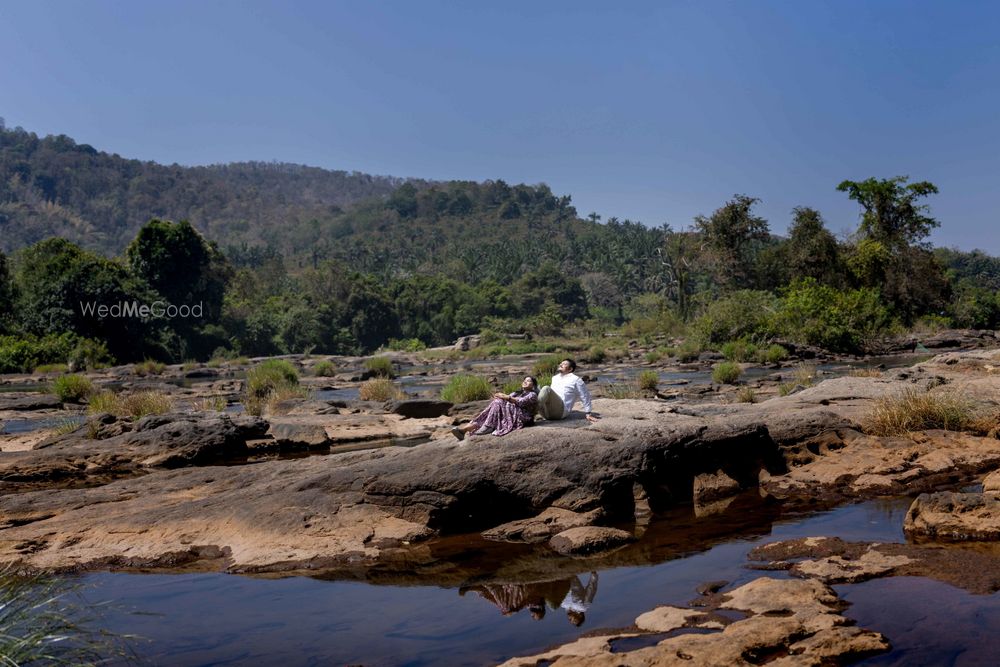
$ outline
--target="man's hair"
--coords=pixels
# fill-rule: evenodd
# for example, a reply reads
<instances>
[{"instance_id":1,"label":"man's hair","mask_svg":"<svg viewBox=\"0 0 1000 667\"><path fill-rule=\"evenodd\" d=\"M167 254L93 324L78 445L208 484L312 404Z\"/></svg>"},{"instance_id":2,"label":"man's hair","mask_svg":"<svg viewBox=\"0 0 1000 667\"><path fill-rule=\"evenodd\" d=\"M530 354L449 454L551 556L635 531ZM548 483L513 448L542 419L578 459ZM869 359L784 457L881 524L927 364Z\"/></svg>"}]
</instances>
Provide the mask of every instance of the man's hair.
<instances>
[{"instance_id":1,"label":"man's hair","mask_svg":"<svg viewBox=\"0 0 1000 667\"><path fill-rule=\"evenodd\" d=\"M576 370L576 366L577 367L576 363L573 359L567 358L563 360L569 364L571 372Z\"/></svg>"}]
</instances>

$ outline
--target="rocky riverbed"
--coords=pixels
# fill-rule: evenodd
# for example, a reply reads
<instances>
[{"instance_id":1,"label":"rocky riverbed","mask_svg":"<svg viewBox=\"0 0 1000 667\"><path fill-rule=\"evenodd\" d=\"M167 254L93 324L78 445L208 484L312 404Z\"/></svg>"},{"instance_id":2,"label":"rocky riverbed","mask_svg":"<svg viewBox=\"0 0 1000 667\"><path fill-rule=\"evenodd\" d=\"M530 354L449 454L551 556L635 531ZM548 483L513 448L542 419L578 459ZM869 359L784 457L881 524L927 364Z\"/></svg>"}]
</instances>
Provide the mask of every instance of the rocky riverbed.
<instances>
[{"instance_id":1,"label":"rocky riverbed","mask_svg":"<svg viewBox=\"0 0 1000 667\"><path fill-rule=\"evenodd\" d=\"M482 436L458 443L447 428L475 414L484 404L450 405L426 396L382 405L334 398L295 400L265 418L193 409L131 421L95 414L84 426L0 436L0 558L40 569L74 571L112 568L154 568L257 573L318 572L349 578L372 576L454 585L497 575L505 565L493 563L489 572L454 571L442 558L464 540L520 545L525 577L638 559L651 515L692 503L698 516L712 516L751 492L781 506L828 506L877 496L921 493L905 522L914 545L843 544L821 536L808 543L778 545L759 552L757 565L818 582L779 610L732 602L750 594L737 588L712 602L713 609L742 610L742 620L717 621L710 612L675 609L651 612L661 623L603 635L517 664L631 661L695 660L708 665L720 655L750 656L758 664L796 657L795 665L856 658L886 648L884 638L832 618L837 598L821 586L897 574L933 577L984 591L998 587L983 572L993 561L992 551L941 547L941 540L995 540L1000 534L1000 485L988 478L983 491L962 489L1000 468L1000 444L993 433L922 431L905 436L875 437L861 427L875 400L904 390L959 393L993 410L1000 382L1000 353L981 350L943 354L916 366L875 375L840 377L758 403L735 403L726 392L665 398L596 400L597 424L578 419L536 425L501 438ZM212 377L192 386L169 385L192 406L205 396L239 392L239 378ZM36 393L5 396L2 414L62 410ZM612 648L627 639L643 646L623 653ZM319 387L358 381L345 375L341 380L317 379ZM804 617L795 605L813 608L819 617ZM695 637L684 627L712 633Z\"/></svg>"}]
</instances>

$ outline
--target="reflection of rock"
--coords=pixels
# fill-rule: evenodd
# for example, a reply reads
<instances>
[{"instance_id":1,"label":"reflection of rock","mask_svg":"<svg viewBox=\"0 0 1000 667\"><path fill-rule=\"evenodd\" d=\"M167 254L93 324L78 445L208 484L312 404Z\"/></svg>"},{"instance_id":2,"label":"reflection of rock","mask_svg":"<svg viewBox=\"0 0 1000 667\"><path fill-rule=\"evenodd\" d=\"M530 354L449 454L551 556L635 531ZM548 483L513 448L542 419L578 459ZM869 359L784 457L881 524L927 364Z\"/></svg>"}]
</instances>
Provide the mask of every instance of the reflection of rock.
<instances>
[{"instance_id":1,"label":"reflection of rock","mask_svg":"<svg viewBox=\"0 0 1000 667\"><path fill-rule=\"evenodd\" d=\"M694 477L693 494L693 500L698 504L704 504L738 494L741 489L739 482L731 478L723 470L719 470L714 473L704 473Z\"/></svg>"},{"instance_id":2,"label":"reflection of rock","mask_svg":"<svg viewBox=\"0 0 1000 667\"><path fill-rule=\"evenodd\" d=\"M956 545L849 542L829 537L809 537L766 544L754 548L748 556L754 568L790 570L792 574L802 577L819 579L825 583L853 583L886 576L912 576L932 578L977 594L992 593L1000 588L1000 544Z\"/></svg>"},{"instance_id":3,"label":"reflection of rock","mask_svg":"<svg viewBox=\"0 0 1000 667\"><path fill-rule=\"evenodd\" d=\"M949 541L976 540L1000 540L1000 499L994 493L971 493L939 492L928 494L922 494L914 500L905 518L904 529L907 534Z\"/></svg>"},{"instance_id":4,"label":"reflection of rock","mask_svg":"<svg viewBox=\"0 0 1000 667\"><path fill-rule=\"evenodd\" d=\"M593 526L582 526L568 529L557 534L550 539L549 544L556 552L565 555L584 555L612 549L632 541L636 538L627 531L613 528Z\"/></svg>"},{"instance_id":5,"label":"reflection of rock","mask_svg":"<svg viewBox=\"0 0 1000 667\"><path fill-rule=\"evenodd\" d=\"M554 507L550 507L535 517L506 523L483 532L483 537L489 540L500 541L533 543L544 541L553 535L574 527L592 525L601 518L601 510L594 510L590 512L580 513Z\"/></svg>"},{"instance_id":6,"label":"reflection of rock","mask_svg":"<svg viewBox=\"0 0 1000 667\"><path fill-rule=\"evenodd\" d=\"M716 598L708 609L688 610L672 607L647 612L636 620L636 627L659 633L694 628L711 631L704 634L679 634L665 638L654 645L629 651L615 651L615 642L642 634L629 631L586 637L535 656L511 659L502 664L509 667L533 666L544 663L559 665L676 665L714 667L721 665L777 664L800 665L838 664L847 659L853 660L887 651L890 646L881 634L851 626L851 622L835 610L842 605L835 592L819 582L760 578ZM747 618L734 621L724 616L706 613L713 609L736 610L752 614Z\"/></svg>"}]
</instances>

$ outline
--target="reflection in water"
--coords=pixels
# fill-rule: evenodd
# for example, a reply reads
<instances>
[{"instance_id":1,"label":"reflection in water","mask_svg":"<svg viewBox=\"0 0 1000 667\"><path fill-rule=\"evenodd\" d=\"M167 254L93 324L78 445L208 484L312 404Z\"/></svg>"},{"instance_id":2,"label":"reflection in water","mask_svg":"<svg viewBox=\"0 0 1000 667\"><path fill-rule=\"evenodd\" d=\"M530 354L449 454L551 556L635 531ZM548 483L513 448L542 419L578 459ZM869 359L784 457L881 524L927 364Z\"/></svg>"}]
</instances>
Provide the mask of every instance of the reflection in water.
<instances>
[{"instance_id":1,"label":"reflection in water","mask_svg":"<svg viewBox=\"0 0 1000 667\"><path fill-rule=\"evenodd\" d=\"M527 583L497 583L463 587L459 589L459 594L463 596L468 592L474 592L497 607L504 616L510 616L526 608L535 620L543 619L547 609L555 610L564 609L568 619L575 627L583 624L586 612L592 604L597 591L598 574L592 571L585 586L577 575L566 579Z\"/></svg>"}]
</instances>

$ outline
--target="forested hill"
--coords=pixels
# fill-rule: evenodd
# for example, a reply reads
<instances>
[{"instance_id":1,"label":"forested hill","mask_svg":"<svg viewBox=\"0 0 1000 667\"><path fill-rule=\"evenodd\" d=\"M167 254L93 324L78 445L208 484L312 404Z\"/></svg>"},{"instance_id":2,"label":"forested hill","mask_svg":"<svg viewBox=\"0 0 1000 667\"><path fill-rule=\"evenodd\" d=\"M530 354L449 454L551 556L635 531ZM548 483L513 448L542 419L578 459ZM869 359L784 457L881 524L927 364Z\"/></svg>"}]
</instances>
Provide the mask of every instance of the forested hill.
<instances>
[{"instance_id":1,"label":"forested hill","mask_svg":"<svg viewBox=\"0 0 1000 667\"><path fill-rule=\"evenodd\" d=\"M441 274L467 282L490 280L509 285L526 270L551 260L576 276L595 271L611 278L627 292L656 288L648 283L658 275L656 251L663 241L663 231L612 218L606 224L580 219L568 196L556 196L546 185L509 185L501 181L440 183L320 169L296 165L254 162L202 167L169 166L129 159L99 151L63 135L41 138L28 131L0 127L0 251L11 252L50 237L61 237L107 256L119 255L149 219L187 220L221 249L236 266L255 267L279 257L290 269L315 268L327 261L342 262L354 270L388 279L412 274Z\"/></svg>"},{"instance_id":2,"label":"forested hill","mask_svg":"<svg viewBox=\"0 0 1000 667\"><path fill-rule=\"evenodd\" d=\"M269 243L283 236L282 231L311 220L329 221L360 200L387 195L404 183L404 179L278 163L253 162L201 167L169 166L125 158L101 151L63 135L42 138L21 129L6 129L0 119L0 250L9 252L56 235L107 255L118 254L150 218L186 219L213 240L250 244ZM426 187L427 182L413 181L417 187Z\"/></svg>"}]
</instances>

